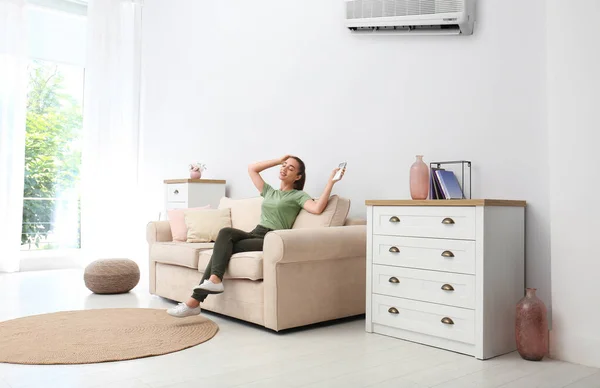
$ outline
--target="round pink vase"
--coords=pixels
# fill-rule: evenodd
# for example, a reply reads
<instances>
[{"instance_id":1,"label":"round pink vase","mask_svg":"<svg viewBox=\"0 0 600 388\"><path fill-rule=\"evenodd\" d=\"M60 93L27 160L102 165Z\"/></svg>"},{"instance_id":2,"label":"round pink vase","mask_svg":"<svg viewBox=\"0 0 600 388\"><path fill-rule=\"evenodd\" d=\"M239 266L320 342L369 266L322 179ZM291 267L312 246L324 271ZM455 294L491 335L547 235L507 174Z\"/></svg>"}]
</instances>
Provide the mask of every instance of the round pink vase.
<instances>
[{"instance_id":1,"label":"round pink vase","mask_svg":"<svg viewBox=\"0 0 600 388\"><path fill-rule=\"evenodd\" d=\"M410 169L410 190L411 196L413 200L424 200L428 198L430 185L429 178L429 169L427 165L423 162L423 155L416 155L416 161L412 165Z\"/></svg>"},{"instance_id":2,"label":"round pink vase","mask_svg":"<svg viewBox=\"0 0 600 388\"><path fill-rule=\"evenodd\" d=\"M519 302L516 307L516 317L515 330L517 349L521 357L526 360L533 361L541 361L548 352L548 334L547 311L546 307L542 300L537 297L535 288L526 288L526 294Z\"/></svg>"},{"instance_id":3,"label":"round pink vase","mask_svg":"<svg viewBox=\"0 0 600 388\"><path fill-rule=\"evenodd\" d=\"M193 179L200 179L201 177L201 172L199 171L190 171L190 178Z\"/></svg>"}]
</instances>

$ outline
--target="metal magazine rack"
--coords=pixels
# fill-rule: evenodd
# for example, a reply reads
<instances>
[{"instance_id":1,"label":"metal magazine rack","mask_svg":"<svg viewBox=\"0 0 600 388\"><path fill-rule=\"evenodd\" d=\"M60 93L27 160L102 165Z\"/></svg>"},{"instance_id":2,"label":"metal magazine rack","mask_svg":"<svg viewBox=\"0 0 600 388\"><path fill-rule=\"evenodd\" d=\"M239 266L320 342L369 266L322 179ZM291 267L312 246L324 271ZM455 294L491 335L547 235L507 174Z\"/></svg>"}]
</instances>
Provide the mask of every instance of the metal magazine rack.
<instances>
[{"instance_id":1,"label":"metal magazine rack","mask_svg":"<svg viewBox=\"0 0 600 388\"><path fill-rule=\"evenodd\" d=\"M434 179L433 174L433 168L442 169L453 171L456 176L458 171L460 171L460 177L457 176L463 193L463 199L470 199L472 198L471 193L472 193L471 186L472 179L471 178L471 168L472 164L471 161L460 160L458 161L450 161L430 162L430 180L432 180ZM468 198L467 197L467 188L464 183L468 183ZM468 179L464 177L466 171L468 175ZM455 168L441 167L443 166L450 166ZM434 200L440 198L429 198ZM433 183L430 181L431 185Z\"/></svg>"}]
</instances>

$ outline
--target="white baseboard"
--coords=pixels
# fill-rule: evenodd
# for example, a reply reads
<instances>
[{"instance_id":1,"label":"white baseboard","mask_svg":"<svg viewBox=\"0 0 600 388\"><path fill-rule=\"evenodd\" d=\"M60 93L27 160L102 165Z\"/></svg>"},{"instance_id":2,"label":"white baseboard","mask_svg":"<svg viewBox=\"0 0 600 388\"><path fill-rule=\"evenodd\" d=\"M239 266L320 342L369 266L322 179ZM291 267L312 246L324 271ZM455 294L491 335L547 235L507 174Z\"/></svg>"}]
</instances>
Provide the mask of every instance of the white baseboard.
<instances>
[{"instance_id":1,"label":"white baseboard","mask_svg":"<svg viewBox=\"0 0 600 388\"><path fill-rule=\"evenodd\" d=\"M47 250L49 251L33 252L23 252L20 261L20 271L35 271L44 270L67 269L83 268L84 266L81 254L78 250L68 251L57 251Z\"/></svg>"}]
</instances>

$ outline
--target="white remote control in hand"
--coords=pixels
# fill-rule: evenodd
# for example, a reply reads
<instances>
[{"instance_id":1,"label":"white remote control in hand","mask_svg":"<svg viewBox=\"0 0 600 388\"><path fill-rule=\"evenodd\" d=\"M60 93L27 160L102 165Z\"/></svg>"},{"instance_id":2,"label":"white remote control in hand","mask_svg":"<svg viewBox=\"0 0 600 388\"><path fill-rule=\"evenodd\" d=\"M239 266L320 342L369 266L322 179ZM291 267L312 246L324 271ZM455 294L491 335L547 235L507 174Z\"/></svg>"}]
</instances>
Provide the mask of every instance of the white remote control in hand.
<instances>
[{"instance_id":1,"label":"white remote control in hand","mask_svg":"<svg viewBox=\"0 0 600 388\"><path fill-rule=\"evenodd\" d=\"M341 177L342 171L346 168L347 162L343 162L338 165L339 170L336 173L333 179L333 181L336 181L340 179Z\"/></svg>"}]
</instances>

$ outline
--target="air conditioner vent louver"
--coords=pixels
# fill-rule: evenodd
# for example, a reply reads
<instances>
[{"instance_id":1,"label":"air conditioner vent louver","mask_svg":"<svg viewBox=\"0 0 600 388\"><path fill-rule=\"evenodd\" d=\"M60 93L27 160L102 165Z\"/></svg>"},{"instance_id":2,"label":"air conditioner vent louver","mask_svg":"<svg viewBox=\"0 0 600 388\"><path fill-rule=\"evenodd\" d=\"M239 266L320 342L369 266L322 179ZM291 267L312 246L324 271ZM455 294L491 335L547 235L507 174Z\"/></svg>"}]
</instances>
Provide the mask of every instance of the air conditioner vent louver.
<instances>
[{"instance_id":1,"label":"air conditioner vent louver","mask_svg":"<svg viewBox=\"0 0 600 388\"><path fill-rule=\"evenodd\" d=\"M472 35L475 21L475 0L345 0L346 6L346 27L355 32L399 33L417 35L427 34L462 35Z\"/></svg>"},{"instance_id":2,"label":"air conditioner vent louver","mask_svg":"<svg viewBox=\"0 0 600 388\"><path fill-rule=\"evenodd\" d=\"M346 2L347 19L359 18L386 17L421 15L460 12L464 11L464 2L461 0L351 0Z\"/></svg>"}]
</instances>

